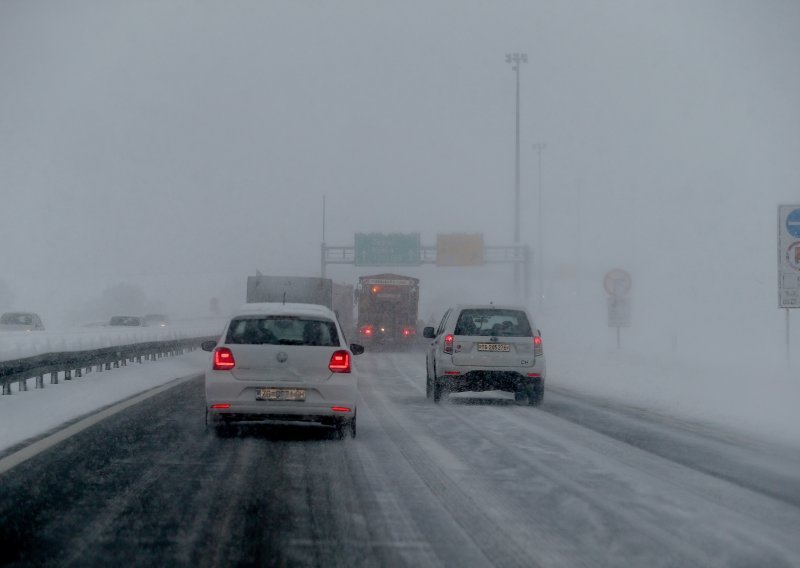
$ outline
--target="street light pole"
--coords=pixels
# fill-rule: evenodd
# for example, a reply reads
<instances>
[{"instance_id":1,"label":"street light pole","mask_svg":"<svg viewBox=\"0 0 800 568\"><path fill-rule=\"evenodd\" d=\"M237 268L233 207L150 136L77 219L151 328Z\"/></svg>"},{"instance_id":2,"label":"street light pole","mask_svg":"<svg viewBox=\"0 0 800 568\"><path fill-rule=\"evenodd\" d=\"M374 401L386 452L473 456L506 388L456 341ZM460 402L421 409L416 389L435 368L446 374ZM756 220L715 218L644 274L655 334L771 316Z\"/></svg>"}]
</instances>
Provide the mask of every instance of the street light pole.
<instances>
[{"instance_id":1,"label":"street light pole","mask_svg":"<svg viewBox=\"0 0 800 568\"><path fill-rule=\"evenodd\" d=\"M520 67L521 63L527 63L527 54L523 53L515 53L511 54L506 54L506 62L512 64L512 69L516 75L516 120L515 143L515 183L514 206L514 244L519 246L520 240ZM514 268L514 282L515 294L519 296L520 290L520 263L515 261Z\"/></svg>"},{"instance_id":2,"label":"street light pole","mask_svg":"<svg viewBox=\"0 0 800 568\"><path fill-rule=\"evenodd\" d=\"M532 146L537 151L538 159L538 212L537 235L537 260L536 264L538 269L538 294L539 292L538 305L540 314L543 308L544 294L544 252L543 207L542 161L542 153L546 148L546 143L537 143Z\"/></svg>"}]
</instances>

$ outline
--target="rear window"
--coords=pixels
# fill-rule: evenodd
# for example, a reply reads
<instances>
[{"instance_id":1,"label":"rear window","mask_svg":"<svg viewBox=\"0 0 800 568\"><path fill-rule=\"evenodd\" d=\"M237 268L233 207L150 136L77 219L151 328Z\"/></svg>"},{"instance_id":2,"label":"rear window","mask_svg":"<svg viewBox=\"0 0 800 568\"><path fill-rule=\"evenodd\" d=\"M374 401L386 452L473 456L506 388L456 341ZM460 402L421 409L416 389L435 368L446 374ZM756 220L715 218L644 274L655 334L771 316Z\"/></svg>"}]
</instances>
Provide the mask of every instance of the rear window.
<instances>
[{"instance_id":1,"label":"rear window","mask_svg":"<svg viewBox=\"0 0 800 568\"><path fill-rule=\"evenodd\" d=\"M234 344L260 344L283 345L329 346L340 346L339 339L335 323L331 321L312 318L285 316L265 316L261 317L235 318L230 324L225 343Z\"/></svg>"},{"instance_id":2,"label":"rear window","mask_svg":"<svg viewBox=\"0 0 800 568\"><path fill-rule=\"evenodd\" d=\"M33 317L29 314L23 314L5 313L0 319L0 323L5 324L9 324L28 325L33 324Z\"/></svg>"},{"instance_id":3,"label":"rear window","mask_svg":"<svg viewBox=\"0 0 800 568\"><path fill-rule=\"evenodd\" d=\"M110 321L110 325L115 326L137 326L141 325L141 321L139 317L127 316L113 316Z\"/></svg>"},{"instance_id":4,"label":"rear window","mask_svg":"<svg viewBox=\"0 0 800 568\"><path fill-rule=\"evenodd\" d=\"M503 336L532 337L532 332L531 326L525 312L519 310L499 309L466 309L461 312L457 321L454 332L455 335L492 336Z\"/></svg>"}]
</instances>

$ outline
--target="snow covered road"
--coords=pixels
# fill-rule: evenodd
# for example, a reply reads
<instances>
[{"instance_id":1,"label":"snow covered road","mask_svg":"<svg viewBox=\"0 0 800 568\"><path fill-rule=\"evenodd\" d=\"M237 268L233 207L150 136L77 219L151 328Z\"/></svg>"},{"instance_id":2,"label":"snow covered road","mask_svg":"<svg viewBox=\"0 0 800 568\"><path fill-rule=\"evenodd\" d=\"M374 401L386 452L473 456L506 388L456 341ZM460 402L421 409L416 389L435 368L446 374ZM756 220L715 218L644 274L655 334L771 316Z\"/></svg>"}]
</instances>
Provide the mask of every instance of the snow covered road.
<instances>
[{"instance_id":1,"label":"snow covered road","mask_svg":"<svg viewBox=\"0 0 800 568\"><path fill-rule=\"evenodd\" d=\"M541 408L517 406L505 395L453 396L447 404L435 405L424 397L424 355L369 353L356 359L361 373L358 439L337 441L327 429L303 427L243 428L223 439L204 431L202 380L187 382L127 409L0 476L0 563L75 565L98 565L121 559L141 565L500 566L800 566L800 489L800 456L797 451L769 445L736 434L595 400L564 389L550 388Z\"/></svg>"}]
</instances>

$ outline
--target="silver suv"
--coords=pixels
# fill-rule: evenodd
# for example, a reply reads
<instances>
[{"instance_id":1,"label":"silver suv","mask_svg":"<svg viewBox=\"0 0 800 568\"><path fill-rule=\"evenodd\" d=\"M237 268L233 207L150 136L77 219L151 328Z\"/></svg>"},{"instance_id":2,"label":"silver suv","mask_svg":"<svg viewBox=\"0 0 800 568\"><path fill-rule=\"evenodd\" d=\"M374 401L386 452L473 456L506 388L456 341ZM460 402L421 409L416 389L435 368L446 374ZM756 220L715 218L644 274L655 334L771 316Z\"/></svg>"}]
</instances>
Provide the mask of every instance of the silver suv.
<instances>
[{"instance_id":1,"label":"silver suv","mask_svg":"<svg viewBox=\"0 0 800 568\"><path fill-rule=\"evenodd\" d=\"M541 334L536 328L524 307L490 305L456 305L446 311L437 329L426 327L422 336L433 340L427 349L426 360L427 397L439 403L443 395L455 392L500 390L514 393L516 401L538 406L543 400L546 371Z\"/></svg>"}]
</instances>

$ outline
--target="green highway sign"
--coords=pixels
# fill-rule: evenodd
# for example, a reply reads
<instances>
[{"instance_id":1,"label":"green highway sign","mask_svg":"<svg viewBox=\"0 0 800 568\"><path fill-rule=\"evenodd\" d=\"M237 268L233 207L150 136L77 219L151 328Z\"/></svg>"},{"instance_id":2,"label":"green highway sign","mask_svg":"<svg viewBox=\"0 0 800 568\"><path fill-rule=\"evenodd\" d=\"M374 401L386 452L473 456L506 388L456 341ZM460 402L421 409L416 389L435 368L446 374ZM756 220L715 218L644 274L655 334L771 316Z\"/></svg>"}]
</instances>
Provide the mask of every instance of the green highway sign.
<instances>
[{"instance_id":1,"label":"green highway sign","mask_svg":"<svg viewBox=\"0 0 800 568\"><path fill-rule=\"evenodd\" d=\"M382 233L355 233L354 257L356 266L416 266L421 264L420 246L420 233L407 234L397 233L386 234Z\"/></svg>"}]
</instances>

